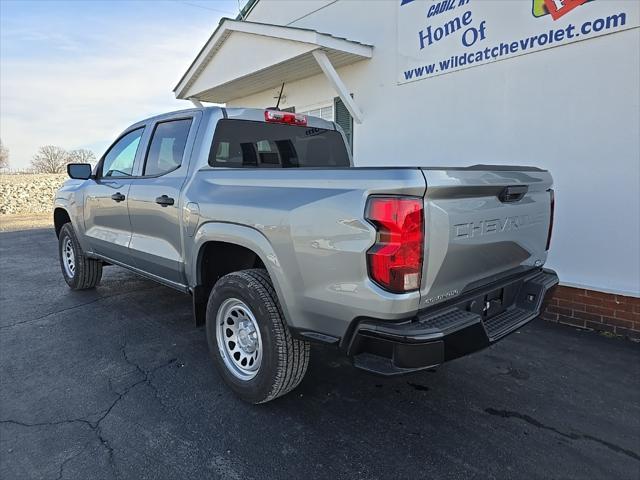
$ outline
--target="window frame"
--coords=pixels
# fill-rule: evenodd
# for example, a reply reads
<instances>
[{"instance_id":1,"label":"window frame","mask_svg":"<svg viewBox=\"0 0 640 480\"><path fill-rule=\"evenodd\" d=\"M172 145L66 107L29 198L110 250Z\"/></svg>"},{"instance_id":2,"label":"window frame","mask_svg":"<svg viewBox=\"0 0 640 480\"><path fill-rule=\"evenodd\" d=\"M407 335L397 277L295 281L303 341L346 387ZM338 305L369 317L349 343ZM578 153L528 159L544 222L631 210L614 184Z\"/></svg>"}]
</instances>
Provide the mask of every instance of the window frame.
<instances>
[{"instance_id":1,"label":"window frame","mask_svg":"<svg viewBox=\"0 0 640 480\"><path fill-rule=\"evenodd\" d=\"M154 123L153 128L147 142L145 153L142 159L142 164L140 168L140 175L135 177L140 179L151 178L157 178L174 172L180 169L184 164L184 158L188 145L194 122L194 116L185 116L183 117L179 117L160 120ZM164 123L168 123L178 121L183 121L186 120L190 120L189 130L186 139L181 161L179 165L172 169L161 173L150 175L146 175L144 174L153 140L158 126Z\"/></svg>"},{"instance_id":2,"label":"window frame","mask_svg":"<svg viewBox=\"0 0 640 480\"><path fill-rule=\"evenodd\" d=\"M140 145L143 141L146 127L146 125L139 125L124 132L112 143L103 155L96 166L95 174L94 176L96 180L103 179L128 179L135 178L135 175L125 176L111 176L107 177L103 175L103 169L106 158L113 149L123 138L132 133L139 130L141 131L139 143L135 153L132 168L132 173L135 171L136 159L139 153Z\"/></svg>"}]
</instances>

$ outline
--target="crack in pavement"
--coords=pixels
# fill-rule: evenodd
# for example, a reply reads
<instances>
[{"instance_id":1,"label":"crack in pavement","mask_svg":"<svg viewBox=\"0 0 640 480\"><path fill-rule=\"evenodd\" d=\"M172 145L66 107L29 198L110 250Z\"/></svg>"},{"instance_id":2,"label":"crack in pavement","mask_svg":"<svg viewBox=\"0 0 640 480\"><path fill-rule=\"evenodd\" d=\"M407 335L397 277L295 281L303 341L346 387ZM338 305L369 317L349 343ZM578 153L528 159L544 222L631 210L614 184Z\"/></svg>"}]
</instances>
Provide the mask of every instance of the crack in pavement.
<instances>
[{"instance_id":1,"label":"crack in pavement","mask_svg":"<svg viewBox=\"0 0 640 480\"><path fill-rule=\"evenodd\" d=\"M161 287L158 285L144 289L138 289L134 291L121 292L116 294L100 297L88 302L76 305L52 312L46 314L36 318L22 321L7 325L0 326L0 331L18 326L35 322L57 314L63 313L69 311L89 305L96 303L100 301L120 296L152 290Z\"/></svg>"},{"instance_id":2,"label":"crack in pavement","mask_svg":"<svg viewBox=\"0 0 640 480\"><path fill-rule=\"evenodd\" d=\"M537 428L553 432L565 438L573 440L589 440L600 444L618 453L625 455L634 459L640 461L640 455L633 451L619 446L615 444L591 435L582 433L570 433L564 432L554 427L546 425L539 421L528 415L513 411L507 410L500 410L492 408L486 408L484 411L490 415L497 416L504 418L515 418L523 421Z\"/></svg>"},{"instance_id":3,"label":"crack in pavement","mask_svg":"<svg viewBox=\"0 0 640 480\"><path fill-rule=\"evenodd\" d=\"M157 388L151 384L151 376L157 371L175 363L177 359L173 358L149 370L145 370L137 363L129 359L126 350L126 343L121 346L121 352L125 361L143 375L143 378L133 383L120 392L112 388L111 382L111 378L107 379L110 388L118 397L105 409L98 413L101 414L96 421L91 421L87 419L96 414L91 414L84 417L43 422L36 422L32 423L9 419L4 420L0 420L0 424L12 424L24 427L32 427L53 426L67 424L79 423L87 426L95 433L98 440L105 449L108 455L108 462L113 474L115 478L119 478L119 474L115 464L114 452L113 448L104 434L101 424L110 414L119 402L124 398L137 386L145 383L150 386L155 393L154 397L164 406L165 406L157 394ZM61 479L64 472L64 468L69 461L78 456L85 451L88 445L88 441L80 452L71 456L64 460L60 466L58 479Z\"/></svg>"},{"instance_id":4,"label":"crack in pavement","mask_svg":"<svg viewBox=\"0 0 640 480\"><path fill-rule=\"evenodd\" d=\"M166 404L160 395L157 386L153 382L153 375L158 369L172 364L177 362L176 358L171 359L163 365L148 371L143 370L136 362L130 360L126 352L126 344L121 347L121 351L126 362L133 366L136 370L144 376L143 381L153 390L154 398L165 408L171 410L175 410L184 421L182 413L173 406Z\"/></svg>"},{"instance_id":5,"label":"crack in pavement","mask_svg":"<svg viewBox=\"0 0 640 480\"><path fill-rule=\"evenodd\" d=\"M88 426L95 434L101 445L105 447L109 455L109 463L115 477L118 478L118 476L113 459L113 449L103 435L99 425L102 420L104 420L113 407L123 397L119 396L107 410L107 413L100 418L97 422L92 422L83 418L67 419L49 422L41 422L29 423L10 419L4 420L0 420L0 424L12 424L24 427L31 427L54 426L58 425L79 423ZM68 462L86 450L87 443L80 452L69 457L63 461L59 469L59 474L58 478L62 478L64 468ZM125 395L132 388L140 382L137 382L122 395Z\"/></svg>"},{"instance_id":6,"label":"crack in pavement","mask_svg":"<svg viewBox=\"0 0 640 480\"><path fill-rule=\"evenodd\" d=\"M153 382L152 376L150 376L148 380L148 385L153 391L154 396L159 403L166 409L173 412L178 414L184 425L187 425L188 419L184 415L181 410L174 405L166 403L160 395L158 388Z\"/></svg>"},{"instance_id":7,"label":"crack in pavement","mask_svg":"<svg viewBox=\"0 0 640 480\"><path fill-rule=\"evenodd\" d=\"M58 477L57 475L56 480L62 480L64 476L64 470L67 464L68 463L72 460L84 453L87 448L90 442L86 442L82 448L76 453L66 458L61 464L59 468Z\"/></svg>"}]
</instances>

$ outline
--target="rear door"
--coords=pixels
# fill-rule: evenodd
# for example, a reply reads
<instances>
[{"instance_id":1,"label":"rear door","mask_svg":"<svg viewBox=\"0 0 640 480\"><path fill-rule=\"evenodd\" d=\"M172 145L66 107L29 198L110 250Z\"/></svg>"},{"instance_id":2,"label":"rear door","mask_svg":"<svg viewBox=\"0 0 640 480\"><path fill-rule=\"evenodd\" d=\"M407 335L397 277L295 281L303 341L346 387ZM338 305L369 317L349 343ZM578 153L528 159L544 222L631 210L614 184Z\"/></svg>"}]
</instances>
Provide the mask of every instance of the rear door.
<instances>
[{"instance_id":1,"label":"rear door","mask_svg":"<svg viewBox=\"0 0 640 480\"><path fill-rule=\"evenodd\" d=\"M86 234L92 251L108 258L128 265L132 264L129 252L129 244L131 237L131 227L128 210L128 198L136 158L142 156L140 145L144 130L144 126L129 131L122 135L109 149L99 163L95 181L88 184L85 191L85 205L84 209Z\"/></svg>"},{"instance_id":2,"label":"rear door","mask_svg":"<svg viewBox=\"0 0 640 480\"><path fill-rule=\"evenodd\" d=\"M513 273L541 266L546 260L550 220L552 179L550 173L534 168L478 166L464 169L422 169L427 183L425 198L425 246L421 293L422 306L429 306Z\"/></svg>"},{"instance_id":3,"label":"rear door","mask_svg":"<svg viewBox=\"0 0 640 480\"><path fill-rule=\"evenodd\" d=\"M175 284L183 285L185 281L181 227L181 190L187 178L190 157L201 112L195 112L191 114L165 118L149 126L152 130L147 149L137 168L137 177L132 180L128 204L132 233L129 249L136 267L146 272Z\"/></svg>"}]
</instances>

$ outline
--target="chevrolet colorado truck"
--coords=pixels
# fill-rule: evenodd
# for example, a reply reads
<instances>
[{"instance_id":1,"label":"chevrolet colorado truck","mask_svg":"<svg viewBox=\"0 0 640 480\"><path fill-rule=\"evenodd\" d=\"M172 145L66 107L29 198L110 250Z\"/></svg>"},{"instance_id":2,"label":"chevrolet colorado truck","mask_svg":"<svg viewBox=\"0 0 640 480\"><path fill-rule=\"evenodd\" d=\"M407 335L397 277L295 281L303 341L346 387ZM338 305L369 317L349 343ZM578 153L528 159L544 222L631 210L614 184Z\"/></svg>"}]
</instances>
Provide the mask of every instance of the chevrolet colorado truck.
<instances>
[{"instance_id":1,"label":"chevrolet colorado truck","mask_svg":"<svg viewBox=\"0 0 640 480\"><path fill-rule=\"evenodd\" d=\"M96 288L105 265L117 265L192 296L195 324L204 324L213 362L227 385L248 403L266 402L293 390L303 380L309 361L311 341L337 346L358 368L384 375L402 374L428 368L484 348L527 323L540 313L546 293L559 282L555 273L544 268L551 235L554 205L551 174L539 168L477 165L464 168L354 167L342 130L333 122L283 111L210 107L171 113L144 120L127 128L92 169L89 164L69 164L70 178L55 195L54 220L63 277L71 289Z\"/></svg>"}]
</instances>

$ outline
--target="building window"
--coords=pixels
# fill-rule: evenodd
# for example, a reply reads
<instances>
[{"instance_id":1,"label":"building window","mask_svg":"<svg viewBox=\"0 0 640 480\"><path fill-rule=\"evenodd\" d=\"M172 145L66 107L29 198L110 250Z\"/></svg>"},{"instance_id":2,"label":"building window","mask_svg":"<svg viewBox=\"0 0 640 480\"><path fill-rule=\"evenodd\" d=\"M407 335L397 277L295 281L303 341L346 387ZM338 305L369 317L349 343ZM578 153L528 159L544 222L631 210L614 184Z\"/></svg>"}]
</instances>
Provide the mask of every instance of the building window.
<instances>
[{"instance_id":1,"label":"building window","mask_svg":"<svg viewBox=\"0 0 640 480\"><path fill-rule=\"evenodd\" d=\"M297 112L304 115L305 115L318 117L328 121L334 121L333 105L328 105L304 111Z\"/></svg>"}]
</instances>

